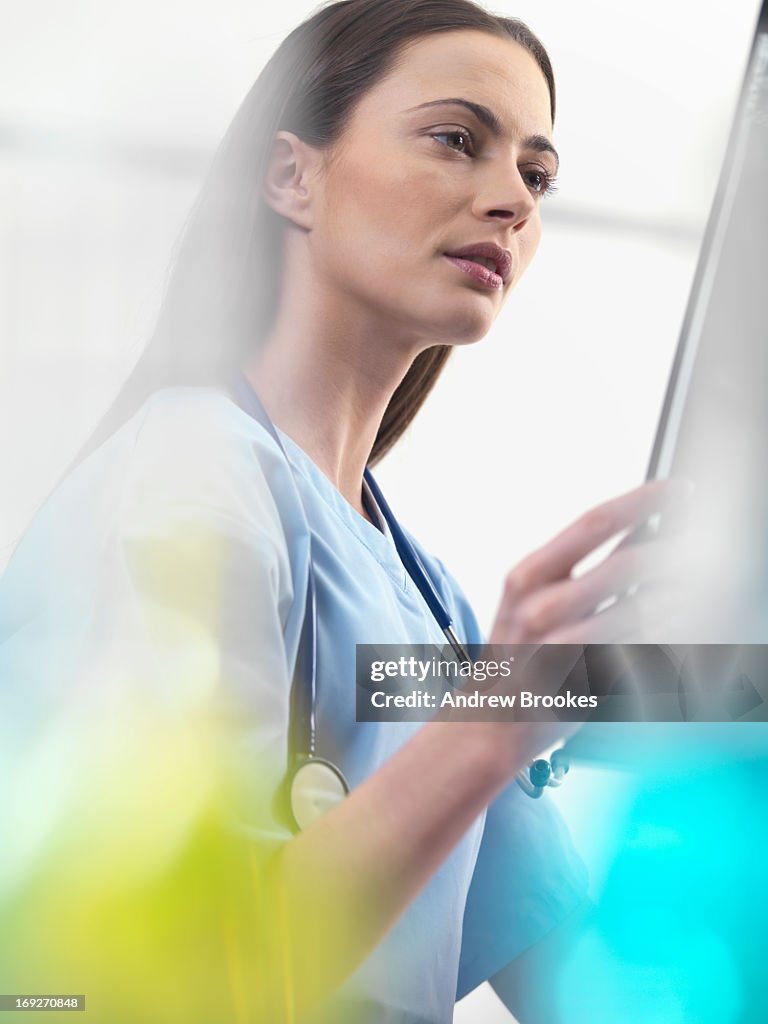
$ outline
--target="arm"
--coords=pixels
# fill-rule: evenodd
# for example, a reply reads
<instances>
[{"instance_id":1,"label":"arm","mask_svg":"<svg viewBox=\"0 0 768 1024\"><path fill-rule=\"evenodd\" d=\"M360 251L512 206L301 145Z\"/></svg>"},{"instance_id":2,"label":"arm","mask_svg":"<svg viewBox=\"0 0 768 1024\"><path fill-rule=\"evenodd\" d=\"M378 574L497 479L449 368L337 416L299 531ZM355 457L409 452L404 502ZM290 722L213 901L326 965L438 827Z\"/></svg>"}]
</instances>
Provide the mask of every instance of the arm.
<instances>
[{"instance_id":1,"label":"arm","mask_svg":"<svg viewBox=\"0 0 768 1024\"><path fill-rule=\"evenodd\" d=\"M271 925L277 919L283 922L283 941L271 947L282 960L281 970L267 970L267 976L287 978L292 998L307 1008L339 985L379 942L434 873L474 819L532 754L521 731L517 741L491 723L432 722L424 726L393 758L352 792L346 801L285 845L269 866ZM265 1019L282 1019L284 992L270 991L267 998L278 1001Z\"/></svg>"}]
</instances>

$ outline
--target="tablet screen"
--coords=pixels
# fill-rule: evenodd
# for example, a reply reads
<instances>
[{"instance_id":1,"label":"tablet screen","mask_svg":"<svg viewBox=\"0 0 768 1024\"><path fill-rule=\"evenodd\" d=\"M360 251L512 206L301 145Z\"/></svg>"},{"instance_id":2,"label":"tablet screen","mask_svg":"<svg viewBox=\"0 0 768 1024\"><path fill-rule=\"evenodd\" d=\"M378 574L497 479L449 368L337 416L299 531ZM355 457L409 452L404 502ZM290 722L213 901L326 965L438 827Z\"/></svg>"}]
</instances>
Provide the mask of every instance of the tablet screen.
<instances>
[{"instance_id":1,"label":"tablet screen","mask_svg":"<svg viewBox=\"0 0 768 1024\"><path fill-rule=\"evenodd\" d=\"M701 560L701 616L699 632L685 640L703 643L759 643L768 640L766 601L768 594L768 388L768 3L764 3L697 271L650 462L648 477L680 476L694 481L696 488L690 541Z\"/></svg>"}]
</instances>

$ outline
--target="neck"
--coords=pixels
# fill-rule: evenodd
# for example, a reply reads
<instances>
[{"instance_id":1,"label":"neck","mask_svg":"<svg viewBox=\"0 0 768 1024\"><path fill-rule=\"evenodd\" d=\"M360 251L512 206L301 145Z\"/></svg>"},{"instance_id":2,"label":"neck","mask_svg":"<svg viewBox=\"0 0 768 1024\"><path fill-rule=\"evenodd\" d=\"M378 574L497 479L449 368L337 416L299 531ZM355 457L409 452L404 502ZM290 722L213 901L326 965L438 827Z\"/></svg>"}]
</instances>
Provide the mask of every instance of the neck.
<instances>
[{"instance_id":1,"label":"neck","mask_svg":"<svg viewBox=\"0 0 768 1024\"><path fill-rule=\"evenodd\" d=\"M302 303L282 301L274 324L257 356L242 367L274 423L300 446L356 510L369 519L363 507L361 492L363 474L388 402L419 350L423 347L363 310L350 309L349 301L318 294L311 279L298 283L293 275L290 293L302 296Z\"/></svg>"}]
</instances>

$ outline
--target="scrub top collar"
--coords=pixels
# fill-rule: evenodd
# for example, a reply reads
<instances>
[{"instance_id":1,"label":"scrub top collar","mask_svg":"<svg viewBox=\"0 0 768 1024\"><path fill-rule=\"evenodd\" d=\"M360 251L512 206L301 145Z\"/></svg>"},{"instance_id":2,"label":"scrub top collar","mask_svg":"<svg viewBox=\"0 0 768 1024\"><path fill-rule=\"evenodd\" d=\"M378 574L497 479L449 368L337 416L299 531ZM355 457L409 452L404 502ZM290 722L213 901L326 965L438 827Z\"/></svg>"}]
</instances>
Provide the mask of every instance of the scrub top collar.
<instances>
[{"instance_id":1,"label":"scrub top collar","mask_svg":"<svg viewBox=\"0 0 768 1024\"><path fill-rule=\"evenodd\" d=\"M375 525L362 515L350 504L310 457L292 438L279 428L276 428L292 466L307 480L314 490L369 550L379 562L395 579L400 586L407 590L406 573L390 531L364 479L363 486L367 506L374 511L375 518L379 521L380 526Z\"/></svg>"}]
</instances>

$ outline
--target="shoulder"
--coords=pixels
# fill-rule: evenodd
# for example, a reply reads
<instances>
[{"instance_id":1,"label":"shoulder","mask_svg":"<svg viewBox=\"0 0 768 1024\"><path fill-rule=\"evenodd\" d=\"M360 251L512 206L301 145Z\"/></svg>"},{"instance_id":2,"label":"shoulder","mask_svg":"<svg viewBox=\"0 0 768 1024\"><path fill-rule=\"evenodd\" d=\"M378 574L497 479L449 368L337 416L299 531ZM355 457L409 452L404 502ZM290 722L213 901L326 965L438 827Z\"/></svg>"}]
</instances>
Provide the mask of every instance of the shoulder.
<instances>
[{"instance_id":1,"label":"shoulder","mask_svg":"<svg viewBox=\"0 0 768 1024\"><path fill-rule=\"evenodd\" d=\"M148 514L171 510L217 514L232 525L269 533L276 541L287 542L294 534L306 532L301 506L289 465L268 431L240 408L228 394L216 387L167 387L152 394L123 429L131 433L131 454L125 470L120 515L122 522L139 520Z\"/></svg>"},{"instance_id":2,"label":"shoulder","mask_svg":"<svg viewBox=\"0 0 768 1024\"><path fill-rule=\"evenodd\" d=\"M169 387L154 392L122 429L131 434L131 456L127 472L130 483L152 484L154 495L191 499L198 497L208 502L219 497L219 488L226 485L256 488L268 483L268 478L283 461L275 443L263 427L242 411L226 393L214 387Z\"/></svg>"},{"instance_id":3,"label":"shoulder","mask_svg":"<svg viewBox=\"0 0 768 1024\"><path fill-rule=\"evenodd\" d=\"M277 448L267 431L241 408L225 390L213 385L180 385L161 388L150 394L126 426L132 425L137 442L148 439L163 442L188 442L193 444L256 443L268 450Z\"/></svg>"},{"instance_id":4,"label":"shoulder","mask_svg":"<svg viewBox=\"0 0 768 1024\"><path fill-rule=\"evenodd\" d=\"M55 581L86 580L96 573L105 553L136 539L197 534L203 540L237 550L256 552L288 581L301 562L307 531L289 467L267 432L233 402L225 392L213 387L174 387L155 391L113 434L78 464L53 490L26 529L4 572L5 592L14 580L14 590L53 592Z\"/></svg>"}]
</instances>

